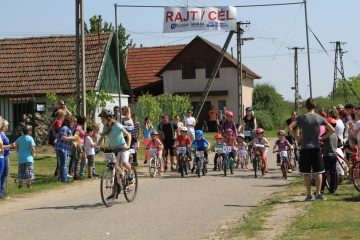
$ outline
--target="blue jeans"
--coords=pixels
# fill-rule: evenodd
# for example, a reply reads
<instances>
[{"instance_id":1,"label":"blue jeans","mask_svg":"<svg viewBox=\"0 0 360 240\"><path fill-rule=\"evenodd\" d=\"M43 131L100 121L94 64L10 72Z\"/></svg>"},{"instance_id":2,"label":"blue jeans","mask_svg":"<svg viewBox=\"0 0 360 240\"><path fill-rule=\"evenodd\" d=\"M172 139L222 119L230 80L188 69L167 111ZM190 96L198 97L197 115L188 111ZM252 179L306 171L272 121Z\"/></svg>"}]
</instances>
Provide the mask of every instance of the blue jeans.
<instances>
[{"instance_id":1,"label":"blue jeans","mask_svg":"<svg viewBox=\"0 0 360 240\"><path fill-rule=\"evenodd\" d=\"M68 157L68 153L64 152L60 150L55 151L57 152L59 158L59 162L60 178L61 181L66 181L68 180L67 173L67 167Z\"/></svg>"},{"instance_id":2,"label":"blue jeans","mask_svg":"<svg viewBox=\"0 0 360 240\"><path fill-rule=\"evenodd\" d=\"M4 157L0 158L0 175L1 177L4 169L4 158L2 158ZM3 178L0 178L0 184L2 187L2 182L1 179ZM0 196L2 196L2 191L0 191Z\"/></svg>"},{"instance_id":3,"label":"blue jeans","mask_svg":"<svg viewBox=\"0 0 360 240\"><path fill-rule=\"evenodd\" d=\"M4 159L4 167L3 172L1 175L0 173L1 177L0 181L1 183L1 190L3 193L4 189L4 184L9 175L10 171L10 161L9 157L11 156L5 156Z\"/></svg>"},{"instance_id":4,"label":"blue jeans","mask_svg":"<svg viewBox=\"0 0 360 240\"><path fill-rule=\"evenodd\" d=\"M70 157L69 166L69 174L72 173L74 173L75 169L75 162L73 157Z\"/></svg>"}]
</instances>

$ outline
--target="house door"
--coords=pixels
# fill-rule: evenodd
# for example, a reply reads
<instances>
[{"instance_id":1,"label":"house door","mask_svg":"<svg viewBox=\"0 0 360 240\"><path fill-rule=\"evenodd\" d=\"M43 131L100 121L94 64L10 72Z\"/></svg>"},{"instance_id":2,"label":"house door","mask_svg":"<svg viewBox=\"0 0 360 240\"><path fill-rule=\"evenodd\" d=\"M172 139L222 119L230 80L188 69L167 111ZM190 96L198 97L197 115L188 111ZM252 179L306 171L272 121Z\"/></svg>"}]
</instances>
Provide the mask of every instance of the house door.
<instances>
[{"instance_id":1,"label":"house door","mask_svg":"<svg viewBox=\"0 0 360 240\"><path fill-rule=\"evenodd\" d=\"M209 119L208 113L211 108L211 103L210 101L206 101L204 104L199 116L197 120L197 122L195 128L197 130L201 130L203 125L204 121L207 121L207 124ZM196 109L198 102L191 102L193 109Z\"/></svg>"}]
</instances>

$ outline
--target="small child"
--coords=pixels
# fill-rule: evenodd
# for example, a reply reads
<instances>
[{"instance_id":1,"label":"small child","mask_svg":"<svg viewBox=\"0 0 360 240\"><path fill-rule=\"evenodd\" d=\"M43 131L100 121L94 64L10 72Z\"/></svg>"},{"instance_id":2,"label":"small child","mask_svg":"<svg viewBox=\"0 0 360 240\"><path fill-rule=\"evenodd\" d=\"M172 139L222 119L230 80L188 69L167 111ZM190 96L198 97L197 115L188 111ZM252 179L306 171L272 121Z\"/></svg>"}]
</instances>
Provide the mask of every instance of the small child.
<instances>
[{"instance_id":1,"label":"small child","mask_svg":"<svg viewBox=\"0 0 360 240\"><path fill-rule=\"evenodd\" d=\"M95 143L97 143L97 137L100 129L100 125L95 123L94 122L92 126L93 128L93 133L91 137L92 137L92 141ZM92 175L95 177L99 177L99 174L96 173L95 160L92 168ZM95 149L95 156L99 151Z\"/></svg>"},{"instance_id":2,"label":"small child","mask_svg":"<svg viewBox=\"0 0 360 240\"><path fill-rule=\"evenodd\" d=\"M157 131L153 131L149 134L151 135L151 140L149 142L145 147L147 149L152 148L157 149L157 153L160 158L162 155L163 145L159 139L158 138L158 133ZM163 163L164 162L160 161L160 172L163 172ZM152 157L151 155L150 158Z\"/></svg>"},{"instance_id":3,"label":"small child","mask_svg":"<svg viewBox=\"0 0 360 240\"><path fill-rule=\"evenodd\" d=\"M242 159L244 163L244 167L242 164L241 167L243 169L248 169L248 163L246 155L247 157L247 151L248 149L246 143L243 141L245 141L245 137L244 134L240 133L238 136L237 140L238 142L238 158L236 166L236 168L238 168L240 159L241 161Z\"/></svg>"},{"instance_id":4,"label":"small child","mask_svg":"<svg viewBox=\"0 0 360 240\"><path fill-rule=\"evenodd\" d=\"M188 147L189 148L191 144L191 140L189 136L188 135L188 129L185 127L181 127L180 130L181 135L177 136L175 143L175 150L177 153L177 147L185 147L187 148L187 152L186 153L189 157L190 159L188 160L191 160L191 155L188 151ZM177 169L179 166L179 160L178 158L177 165ZM179 156L178 152L176 155L179 157Z\"/></svg>"},{"instance_id":5,"label":"small child","mask_svg":"<svg viewBox=\"0 0 360 240\"><path fill-rule=\"evenodd\" d=\"M288 146L291 150L292 146L285 138L285 136L286 134L284 130L279 130L277 134L278 135L278 139L275 143L274 147L273 148L273 152L274 154L277 146L278 148L278 152L284 151L288 151L287 150L286 146ZM279 153L277 153L277 166L281 166L280 157ZM292 167L290 161L288 161L288 171L289 173L292 172Z\"/></svg>"},{"instance_id":6,"label":"small child","mask_svg":"<svg viewBox=\"0 0 360 240\"><path fill-rule=\"evenodd\" d=\"M200 151L204 150L204 156L206 159L206 163L208 163L208 154L207 150L210 148L210 144L207 139L203 137L203 133L201 130L197 130L195 133L195 139L192 143L192 148L196 149ZM191 172L194 173L196 164L199 159L200 158L196 156L194 159L193 164L194 164L192 169Z\"/></svg>"},{"instance_id":7,"label":"small child","mask_svg":"<svg viewBox=\"0 0 360 240\"><path fill-rule=\"evenodd\" d=\"M79 140L80 138L77 131L76 131L74 135L74 140L72 146L71 153L70 157L74 160L75 164L74 176L74 180L78 180L82 179L82 176L80 174L80 166L82 158L83 158L84 150L83 146L79 144Z\"/></svg>"},{"instance_id":8,"label":"small child","mask_svg":"<svg viewBox=\"0 0 360 240\"><path fill-rule=\"evenodd\" d=\"M218 134L215 135L215 142L212 147L212 150L216 151L215 150L216 148L220 148L222 149L224 145L226 144L222 142L222 135L218 133ZM222 156L223 160L226 157L224 153L215 153L214 162L214 166L213 171L217 171L217 158L220 156L218 155Z\"/></svg>"},{"instance_id":9,"label":"small child","mask_svg":"<svg viewBox=\"0 0 360 240\"><path fill-rule=\"evenodd\" d=\"M261 151L261 158L263 162L264 170L264 172L268 172L266 157L267 155L267 148L269 145L268 141L264 136L264 129L260 128L257 128L256 131L256 136L252 141L248 142L248 145L250 145L254 143L264 145L264 148L260 148L259 150ZM255 147L253 147L253 152L255 155L258 149Z\"/></svg>"},{"instance_id":10,"label":"small child","mask_svg":"<svg viewBox=\"0 0 360 240\"><path fill-rule=\"evenodd\" d=\"M229 157L235 159L236 152L236 148L237 144L235 137L233 135L233 130L229 128L228 127L225 131L225 135L223 139L223 143L224 142L226 146L231 146L232 148L232 152L229 153Z\"/></svg>"},{"instance_id":11,"label":"small child","mask_svg":"<svg viewBox=\"0 0 360 240\"><path fill-rule=\"evenodd\" d=\"M86 153L87 158L88 162L88 178L96 178L93 174L93 167L95 159L94 156L95 156L95 152L94 147L97 145L93 142L92 137L94 130L92 126L88 126L86 129L86 133L85 137L84 142Z\"/></svg>"},{"instance_id":12,"label":"small child","mask_svg":"<svg viewBox=\"0 0 360 240\"><path fill-rule=\"evenodd\" d=\"M350 160L353 166L353 163L354 165L357 160L358 162L358 142L356 138L351 138L349 142L350 144L350 150L348 149L346 149L346 153L347 151L350 155Z\"/></svg>"}]
</instances>

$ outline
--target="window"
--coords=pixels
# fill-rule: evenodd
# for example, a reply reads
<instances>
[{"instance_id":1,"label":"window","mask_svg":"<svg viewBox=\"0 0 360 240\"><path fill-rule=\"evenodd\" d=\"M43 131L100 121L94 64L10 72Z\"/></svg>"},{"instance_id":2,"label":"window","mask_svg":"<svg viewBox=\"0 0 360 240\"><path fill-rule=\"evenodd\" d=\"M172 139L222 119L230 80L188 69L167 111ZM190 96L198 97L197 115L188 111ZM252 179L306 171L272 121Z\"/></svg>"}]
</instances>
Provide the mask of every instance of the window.
<instances>
[{"instance_id":1,"label":"window","mask_svg":"<svg viewBox=\"0 0 360 240\"><path fill-rule=\"evenodd\" d=\"M206 63L205 66L206 78L210 78L214 67L215 67L215 63ZM219 69L215 77L215 78L219 78L220 77L219 73Z\"/></svg>"},{"instance_id":2,"label":"window","mask_svg":"<svg viewBox=\"0 0 360 240\"><path fill-rule=\"evenodd\" d=\"M195 67L195 63L183 63L182 66L182 79L194 79L196 78Z\"/></svg>"},{"instance_id":3,"label":"window","mask_svg":"<svg viewBox=\"0 0 360 240\"><path fill-rule=\"evenodd\" d=\"M218 110L223 110L223 107L226 107L226 100L218 100Z\"/></svg>"}]
</instances>

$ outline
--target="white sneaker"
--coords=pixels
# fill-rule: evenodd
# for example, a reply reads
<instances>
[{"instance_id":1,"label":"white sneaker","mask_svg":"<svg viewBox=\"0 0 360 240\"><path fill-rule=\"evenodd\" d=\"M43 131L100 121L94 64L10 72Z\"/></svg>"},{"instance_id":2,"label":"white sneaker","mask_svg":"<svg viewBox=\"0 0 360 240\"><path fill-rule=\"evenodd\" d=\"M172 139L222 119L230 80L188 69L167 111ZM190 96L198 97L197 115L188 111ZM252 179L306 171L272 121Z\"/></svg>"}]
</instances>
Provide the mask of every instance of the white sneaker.
<instances>
[{"instance_id":1,"label":"white sneaker","mask_svg":"<svg viewBox=\"0 0 360 240\"><path fill-rule=\"evenodd\" d=\"M288 169L288 173L292 173L292 170L290 169Z\"/></svg>"},{"instance_id":2,"label":"white sneaker","mask_svg":"<svg viewBox=\"0 0 360 240\"><path fill-rule=\"evenodd\" d=\"M73 177L73 176L68 174L67 177Z\"/></svg>"},{"instance_id":3,"label":"white sneaker","mask_svg":"<svg viewBox=\"0 0 360 240\"><path fill-rule=\"evenodd\" d=\"M281 166L281 162L277 162L277 166Z\"/></svg>"}]
</instances>

